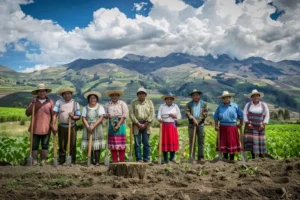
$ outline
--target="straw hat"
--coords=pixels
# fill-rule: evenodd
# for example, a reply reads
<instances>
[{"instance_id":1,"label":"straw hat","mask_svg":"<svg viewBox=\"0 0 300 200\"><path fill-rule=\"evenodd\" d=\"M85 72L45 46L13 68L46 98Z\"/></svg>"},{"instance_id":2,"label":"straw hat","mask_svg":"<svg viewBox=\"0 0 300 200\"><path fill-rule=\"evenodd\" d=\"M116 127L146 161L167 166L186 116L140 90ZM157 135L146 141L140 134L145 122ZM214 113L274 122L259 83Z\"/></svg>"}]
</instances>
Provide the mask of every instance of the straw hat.
<instances>
[{"instance_id":1,"label":"straw hat","mask_svg":"<svg viewBox=\"0 0 300 200\"><path fill-rule=\"evenodd\" d=\"M74 94L76 90L72 88L64 88L60 89L57 93L59 94L57 95L63 96L61 95L65 92L72 92L70 93Z\"/></svg>"},{"instance_id":2,"label":"straw hat","mask_svg":"<svg viewBox=\"0 0 300 200\"><path fill-rule=\"evenodd\" d=\"M142 87L138 89L137 94L141 92L145 93L146 95L147 93L147 92L145 88Z\"/></svg>"},{"instance_id":3,"label":"straw hat","mask_svg":"<svg viewBox=\"0 0 300 200\"><path fill-rule=\"evenodd\" d=\"M225 97L229 97L227 96L231 97L235 95L235 93L230 93L227 91L223 91L222 95L217 98L221 98L221 99Z\"/></svg>"},{"instance_id":4,"label":"straw hat","mask_svg":"<svg viewBox=\"0 0 300 200\"><path fill-rule=\"evenodd\" d=\"M259 94L261 99L264 95L264 93L260 92L259 93L257 89L255 89L253 90L252 91L248 96L250 98L253 96L251 95Z\"/></svg>"},{"instance_id":5,"label":"straw hat","mask_svg":"<svg viewBox=\"0 0 300 200\"><path fill-rule=\"evenodd\" d=\"M88 96L93 95L97 96L98 100L101 98L101 94L99 92L93 91L89 91L91 92L86 92L84 95L84 96L87 100Z\"/></svg>"},{"instance_id":6,"label":"straw hat","mask_svg":"<svg viewBox=\"0 0 300 200\"><path fill-rule=\"evenodd\" d=\"M37 95L38 91L41 90L46 90L46 93L50 93L52 90L53 89L46 88L45 84L44 83L40 83L37 85L37 89L32 91L31 94L33 95Z\"/></svg>"},{"instance_id":7,"label":"straw hat","mask_svg":"<svg viewBox=\"0 0 300 200\"><path fill-rule=\"evenodd\" d=\"M178 97L172 94L168 94L170 95L165 95L161 96L161 99L165 101L165 99L169 97L174 99L174 101L178 99Z\"/></svg>"},{"instance_id":8,"label":"straw hat","mask_svg":"<svg viewBox=\"0 0 300 200\"><path fill-rule=\"evenodd\" d=\"M106 96L110 97L110 95L114 94L118 94L119 96L123 96L124 94L124 92L119 90L110 90L106 92Z\"/></svg>"},{"instance_id":9,"label":"straw hat","mask_svg":"<svg viewBox=\"0 0 300 200\"><path fill-rule=\"evenodd\" d=\"M192 96L194 93L198 93L200 96L203 92L200 91L196 89L192 89L194 90L188 95Z\"/></svg>"}]
</instances>

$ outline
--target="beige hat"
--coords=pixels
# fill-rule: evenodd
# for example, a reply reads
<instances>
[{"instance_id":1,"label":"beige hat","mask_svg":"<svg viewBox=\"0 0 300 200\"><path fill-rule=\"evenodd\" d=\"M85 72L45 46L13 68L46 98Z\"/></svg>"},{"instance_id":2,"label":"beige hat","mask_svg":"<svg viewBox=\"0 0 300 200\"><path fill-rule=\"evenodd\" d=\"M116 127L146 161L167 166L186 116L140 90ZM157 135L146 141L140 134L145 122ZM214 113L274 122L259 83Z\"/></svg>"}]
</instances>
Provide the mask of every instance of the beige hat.
<instances>
[{"instance_id":1,"label":"beige hat","mask_svg":"<svg viewBox=\"0 0 300 200\"><path fill-rule=\"evenodd\" d=\"M93 95L94 95L98 97L98 101L101 97L101 93L94 91L89 91L91 92L86 92L84 95L84 96L87 100L88 96Z\"/></svg>"},{"instance_id":2,"label":"beige hat","mask_svg":"<svg viewBox=\"0 0 300 200\"><path fill-rule=\"evenodd\" d=\"M168 95L165 95L161 96L161 99L165 101L165 99L169 97L174 99L174 101L178 99L178 97L172 94Z\"/></svg>"},{"instance_id":3,"label":"beige hat","mask_svg":"<svg viewBox=\"0 0 300 200\"><path fill-rule=\"evenodd\" d=\"M142 87L138 89L137 94L141 92L145 93L146 95L147 93L147 92L145 88Z\"/></svg>"},{"instance_id":4,"label":"beige hat","mask_svg":"<svg viewBox=\"0 0 300 200\"><path fill-rule=\"evenodd\" d=\"M59 94L57 95L63 96L61 95L65 92L71 92L73 95L76 91L76 90L72 88L64 88L60 89L57 93Z\"/></svg>"},{"instance_id":5,"label":"beige hat","mask_svg":"<svg viewBox=\"0 0 300 200\"><path fill-rule=\"evenodd\" d=\"M38 91L41 90L46 90L46 93L50 93L52 90L53 89L46 88L45 84L44 83L40 83L37 85L37 89L32 91L31 94L33 95L37 95Z\"/></svg>"},{"instance_id":6,"label":"beige hat","mask_svg":"<svg viewBox=\"0 0 300 200\"><path fill-rule=\"evenodd\" d=\"M225 97L229 97L227 96L231 97L235 95L235 93L230 93L227 91L223 91L222 95L217 98L221 98L221 99Z\"/></svg>"},{"instance_id":7,"label":"beige hat","mask_svg":"<svg viewBox=\"0 0 300 200\"><path fill-rule=\"evenodd\" d=\"M252 92L247 96L250 98L253 96L251 95L259 94L261 99L264 95L264 93L256 91L258 90L256 89L252 90Z\"/></svg>"},{"instance_id":8,"label":"beige hat","mask_svg":"<svg viewBox=\"0 0 300 200\"><path fill-rule=\"evenodd\" d=\"M110 90L106 92L106 96L110 97L110 95L114 94L118 94L119 96L123 96L124 94L124 92L119 90Z\"/></svg>"},{"instance_id":9,"label":"beige hat","mask_svg":"<svg viewBox=\"0 0 300 200\"><path fill-rule=\"evenodd\" d=\"M200 91L196 89L192 89L194 90L189 94L191 96L195 93L199 93L200 96L203 92Z\"/></svg>"}]
</instances>

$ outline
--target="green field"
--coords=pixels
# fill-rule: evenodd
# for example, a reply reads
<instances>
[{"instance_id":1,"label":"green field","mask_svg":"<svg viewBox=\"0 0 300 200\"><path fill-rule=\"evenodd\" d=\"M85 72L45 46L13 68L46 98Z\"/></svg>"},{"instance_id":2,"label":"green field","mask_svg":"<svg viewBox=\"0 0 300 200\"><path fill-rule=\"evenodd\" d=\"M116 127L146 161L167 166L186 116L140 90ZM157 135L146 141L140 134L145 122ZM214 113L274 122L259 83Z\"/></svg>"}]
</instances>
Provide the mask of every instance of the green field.
<instances>
[{"instance_id":1,"label":"green field","mask_svg":"<svg viewBox=\"0 0 300 200\"><path fill-rule=\"evenodd\" d=\"M24 120L25 121L30 119L25 115L25 109L21 108L14 108L4 107L0 107L0 122L16 121L20 121Z\"/></svg>"}]
</instances>

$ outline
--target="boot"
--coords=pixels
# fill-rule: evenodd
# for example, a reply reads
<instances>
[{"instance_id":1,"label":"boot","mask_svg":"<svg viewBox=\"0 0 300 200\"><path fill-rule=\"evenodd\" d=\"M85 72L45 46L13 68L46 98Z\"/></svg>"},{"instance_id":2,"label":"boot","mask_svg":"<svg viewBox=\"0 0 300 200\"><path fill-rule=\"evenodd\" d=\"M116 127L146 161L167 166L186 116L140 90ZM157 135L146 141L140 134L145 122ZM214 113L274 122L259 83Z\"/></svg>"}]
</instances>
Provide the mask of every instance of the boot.
<instances>
[{"instance_id":1,"label":"boot","mask_svg":"<svg viewBox=\"0 0 300 200\"><path fill-rule=\"evenodd\" d=\"M41 150L41 164L42 166L45 165L48 158L48 150Z\"/></svg>"},{"instance_id":2,"label":"boot","mask_svg":"<svg viewBox=\"0 0 300 200\"><path fill-rule=\"evenodd\" d=\"M95 152L94 150L95 160L95 165L98 166L100 165L100 150L96 150Z\"/></svg>"},{"instance_id":3,"label":"boot","mask_svg":"<svg viewBox=\"0 0 300 200\"><path fill-rule=\"evenodd\" d=\"M32 165L35 166L39 163L37 162L38 156L38 150L33 150L32 153L33 161Z\"/></svg>"},{"instance_id":4,"label":"boot","mask_svg":"<svg viewBox=\"0 0 300 200\"><path fill-rule=\"evenodd\" d=\"M228 153L223 153L223 155L224 159L228 160Z\"/></svg>"},{"instance_id":5,"label":"boot","mask_svg":"<svg viewBox=\"0 0 300 200\"><path fill-rule=\"evenodd\" d=\"M230 160L233 161L234 161L234 158L235 154L230 154Z\"/></svg>"},{"instance_id":6,"label":"boot","mask_svg":"<svg viewBox=\"0 0 300 200\"><path fill-rule=\"evenodd\" d=\"M256 156L255 156L254 152L251 152L252 158L253 159L255 159Z\"/></svg>"}]
</instances>

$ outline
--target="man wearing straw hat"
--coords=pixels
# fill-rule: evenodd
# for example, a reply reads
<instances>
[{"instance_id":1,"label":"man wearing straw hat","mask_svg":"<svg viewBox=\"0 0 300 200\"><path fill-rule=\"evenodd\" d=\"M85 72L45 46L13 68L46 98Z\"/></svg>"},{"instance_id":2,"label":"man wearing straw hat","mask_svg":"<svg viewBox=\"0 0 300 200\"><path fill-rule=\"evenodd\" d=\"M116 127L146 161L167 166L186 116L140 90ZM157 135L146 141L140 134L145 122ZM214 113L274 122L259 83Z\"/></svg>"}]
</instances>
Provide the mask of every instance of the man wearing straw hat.
<instances>
[{"instance_id":1,"label":"man wearing straw hat","mask_svg":"<svg viewBox=\"0 0 300 200\"><path fill-rule=\"evenodd\" d=\"M50 138L51 131L53 131L53 123L52 123L54 119L52 110L54 106L53 102L45 95L53 90L47 88L44 83L37 84L37 89L32 91L32 95L37 95L37 97L33 99L29 106L26 110L26 116L32 116L33 105L35 105L35 116L33 124L33 140L32 149L33 165L37 165L38 155L38 147L41 142L42 150L40 151L41 161L41 165L45 164L48 156L48 149ZM30 124L29 130L31 130L31 126Z\"/></svg>"},{"instance_id":2,"label":"man wearing straw hat","mask_svg":"<svg viewBox=\"0 0 300 200\"><path fill-rule=\"evenodd\" d=\"M106 92L106 96L110 97L111 101L106 104L105 107L106 114L106 118L109 118L108 142L108 147L111 151L112 158L114 163L119 162L124 162L125 157L126 143L126 125L125 120L128 114L128 109L127 104L123 101L122 101L118 99L124 95L123 91L117 90L111 90Z\"/></svg>"},{"instance_id":3,"label":"man wearing straw hat","mask_svg":"<svg viewBox=\"0 0 300 200\"><path fill-rule=\"evenodd\" d=\"M153 120L155 116L155 112L153 104L151 100L147 99L146 100L147 92L145 88L139 88L137 92L137 95L138 99L136 99L131 102L130 117L134 125L133 130L134 138L134 142L136 161L139 162L148 162L150 158L150 151L149 136L151 132L151 123ZM141 148L141 143L143 143L143 153L142 155Z\"/></svg>"},{"instance_id":4,"label":"man wearing straw hat","mask_svg":"<svg viewBox=\"0 0 300 200\"><path fill-rule=\"evenodd\" d=\"M198 162L199 162L204 159L204 141L205 137L204 122L208 115L208 112L207 103L200 99L202 92L196 89L194 89L189 95L191 96L192 100L186 104L185 113L189 121L189 127L188 125L189 135L189 151L191 155L193 141L194 127L196 127L196 135L198 139ZM195 158L195 151L193 151L193 158ZM196 149L195 146L196 146L196 142L193 144L195 144L194 149Z\"/></svg>"},{"instance_id":5,"label":"man wearing straw hat","mask_svg":"<svg viewBox=\"0 0 300 200\"><path fill-rule=\"evenodd\" d=\"M58 95L59 95L63 97L63 99L59 100L56 102L53 110L55 113L55 123L54 123L56 126L56 115L58 118L59 126L55 130L54 135L57 131L58 133L59 151L59 160L60 164L65 164L66 158L66 150L68 142L68 136L69 118L71 118L71 126L70 149L70 154L72 157L72 163L76 163L76 142L77 138L76 121L79 120L81 115L80 108L79 104L73 99L72 100L72 96L75 92L75 89L71 88L63 88L58 91Z\"/></svg>"},{"instance_id":6,"label":"man wearing straw hat","mask_svg":"<svg viewBox=\"0 0 300 200\"><path fill-rule=\"evenodd\" d=\"M237 104L231 102L231 98L236 94L230 93L227 91L223 91L222 95L217 98L223 99L223 103L218 106L216 111L214 115L215 125L215 130L219 132L220 139L216 140L221 142L217 142L217 151L222 152L225 159L228 159L228 154L230 154L230 160L233 161L234 159L234 154L241 151L239 136L238 130L243 124L243 114L241 110ZM240 121L239 125L237 125L238 118Z\"/></svg>"},{"instance_id":7,"label":"man wearing straw hat","mask_svg":"<svg viewBox=\"0 0 300 200\"><path fill-rule=\"evenodd\" d=\"M270 116L269 114L269 110L267 104L259 100L264 96L264 93L260 92L255 89L247 96L251 98L251 102L247 103L244 108L244 114L245 128L244 132L245 134L244 143L245 145L244 150L246 151L250 151L252 155L252 159L254 159L256 154L260 156L258 157L262 157L267 153L266 149L265 140L265 125L268 124Z\"/></svg>"}]
</instances>

